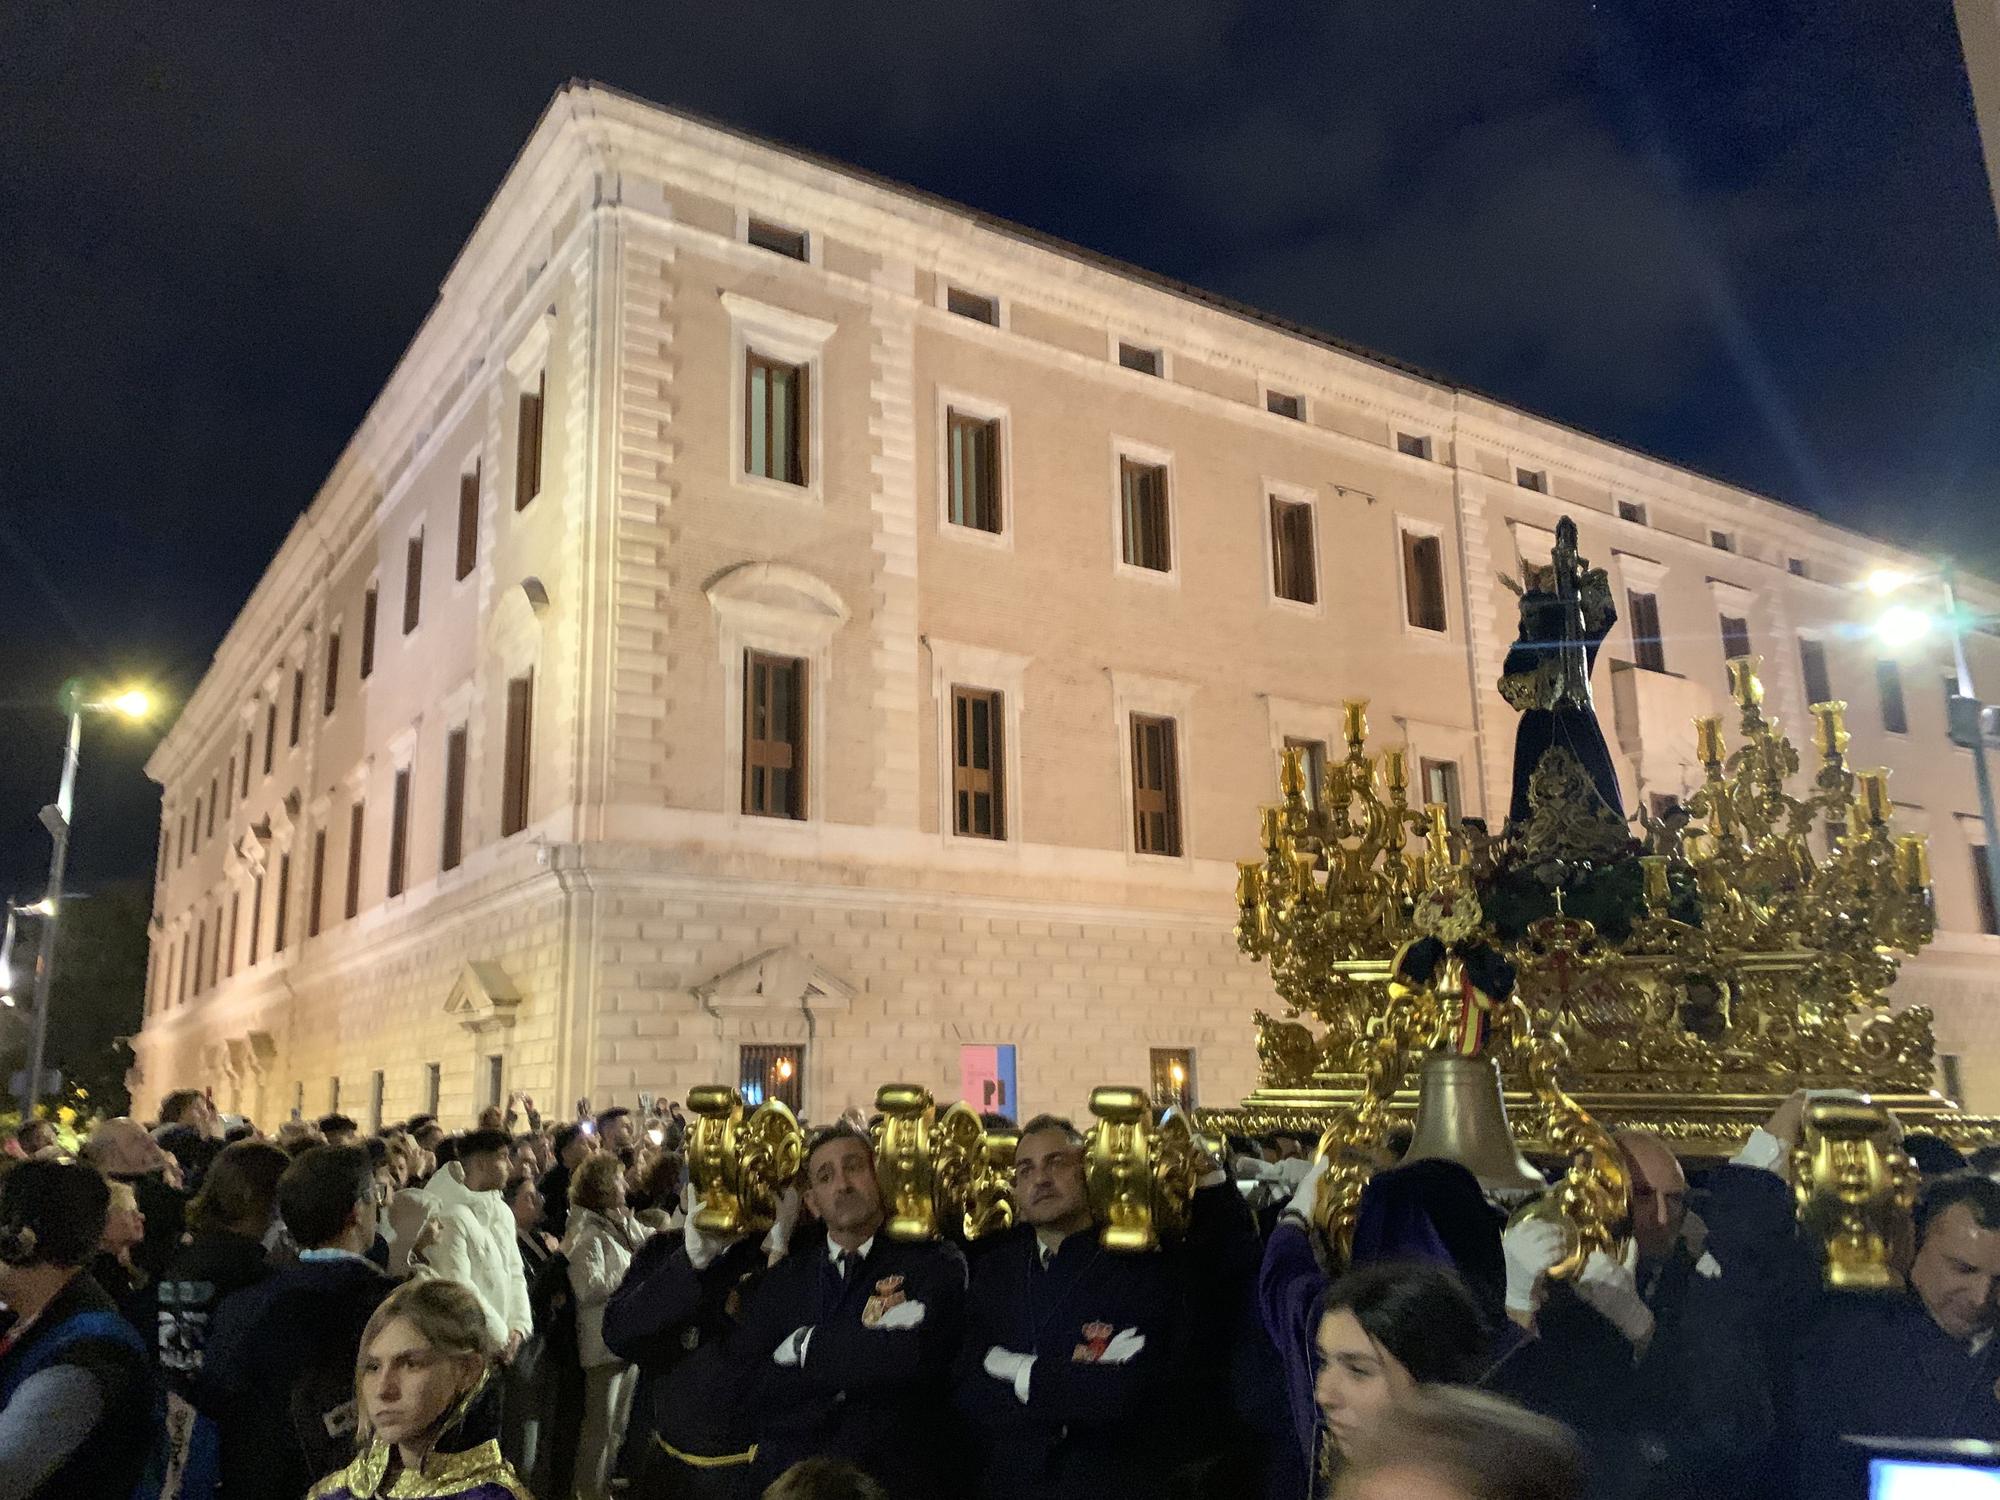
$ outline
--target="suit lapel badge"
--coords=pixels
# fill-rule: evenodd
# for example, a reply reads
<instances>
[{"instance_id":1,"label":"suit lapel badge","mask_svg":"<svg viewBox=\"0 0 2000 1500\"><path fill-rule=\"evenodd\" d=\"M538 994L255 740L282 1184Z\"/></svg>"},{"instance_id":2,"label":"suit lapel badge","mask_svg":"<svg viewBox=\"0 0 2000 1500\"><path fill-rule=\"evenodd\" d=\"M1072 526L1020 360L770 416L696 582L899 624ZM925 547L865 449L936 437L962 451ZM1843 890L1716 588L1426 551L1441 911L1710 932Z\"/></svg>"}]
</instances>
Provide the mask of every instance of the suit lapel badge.
<instances>
[{"instance_id":1,"label":"suit lapel badge","mask_svg":"<svg viewBox=\"0 0 2000 1500\"><path fill-rule=\"evenodd\" d=\"M873 1295L865 1303L861 1320L864 1327L876 1327L889 1309L907 1300L903 1290L904 1278L899 1275L891 1275L876 1281Z\"/></svg>"},{"instance_id":2,"label":"suit lapel badge","mask_svg":"<svg viewBox=\"0 0 2000 1500\"><path fill-rule=\"evenodd\" d=\"M1102 1322L1092 1322L1084 1325L1081 1331L1083 1342L1075 1346L1072 1355L1072 1362L1093 1363L1101 1360L1114 1333L1112 1326Z\"/></svg>"}]
</instances>

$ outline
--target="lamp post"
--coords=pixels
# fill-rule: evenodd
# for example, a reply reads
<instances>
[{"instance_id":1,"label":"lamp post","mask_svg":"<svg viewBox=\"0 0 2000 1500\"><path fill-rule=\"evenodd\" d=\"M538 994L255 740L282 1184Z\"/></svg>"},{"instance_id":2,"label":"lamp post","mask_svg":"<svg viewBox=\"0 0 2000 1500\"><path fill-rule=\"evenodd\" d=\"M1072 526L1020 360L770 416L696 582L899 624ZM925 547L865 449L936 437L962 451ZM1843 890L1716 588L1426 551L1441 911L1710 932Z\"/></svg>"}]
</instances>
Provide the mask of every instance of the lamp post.
<instances>
[{"instance_id":1,"label":"lamp post","mask_svg":"<svg viewBox=\"0 0 2000 1500\"><path fill-rule=\"evenodd\" d=\"M1945 562L1931 579L1917 579L1893 570L1879 570L1868 577L1867 588L1878 596L1889 596L1919 581L1936 581L1943 595L1943 623L1951 640L1957 695L1948 703L1950 738L1971 751L1984 837L1983 856L1993 903L2000 907L2000 824L1987 757L1983 720L1985 708L1976 695L1965 644L1966 623L1960 608L1952 564ZM1921 611L1898 605L1886 611L1877 623L1877 632L1892 643L1906 643L1927 633L1936 621Z\"/></svg>"},{"instance_id":2,"label":"lamp post","mask_svg":"<svg viewBox=\"0 0 2000 1500\"><path fill-rule=\"evenodd\" d=\"M72 679L64 684L58 700L69 717L57 801L42 808L41 820L52 838L49 884L40 908L41 922L35 978L27 1076L27 1097L23 1102L23 1118L33 1118L41 1101L49 1004L71 824L75 782L80 756L82 718L86 712L114 712L135 721L145 718L154 706L150 693L132 688L105 699L86 700L80 680Z\"/></svg>"}]
</instances>

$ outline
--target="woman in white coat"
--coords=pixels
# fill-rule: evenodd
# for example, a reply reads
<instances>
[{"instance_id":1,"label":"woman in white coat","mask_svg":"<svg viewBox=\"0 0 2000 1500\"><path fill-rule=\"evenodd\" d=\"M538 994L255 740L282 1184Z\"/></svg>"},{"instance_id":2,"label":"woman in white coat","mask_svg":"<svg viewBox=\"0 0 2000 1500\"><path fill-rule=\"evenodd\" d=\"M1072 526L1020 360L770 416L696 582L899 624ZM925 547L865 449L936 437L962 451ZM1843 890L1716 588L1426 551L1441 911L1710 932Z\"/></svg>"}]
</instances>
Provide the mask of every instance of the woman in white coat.
<instances>
[{"instance_id":1,"label":"woman in white coat","mask_svg":"<svg viewBox=\"0 0 2000 1500\"><path fill-rule=\"evenodd\" d=\"M576 1167L570 1186L571 1211L563 1247L576 1300L579 1351L585 1377L585 1413L576 1459L575 1500L606 1500L629 1414L637 1371L608 1352L602 1334L605 1306L623 1279L633 1254L649 1233L626 1206L623 1170L616 1155L600 1151Z\"/></svg>"}]
</instances>

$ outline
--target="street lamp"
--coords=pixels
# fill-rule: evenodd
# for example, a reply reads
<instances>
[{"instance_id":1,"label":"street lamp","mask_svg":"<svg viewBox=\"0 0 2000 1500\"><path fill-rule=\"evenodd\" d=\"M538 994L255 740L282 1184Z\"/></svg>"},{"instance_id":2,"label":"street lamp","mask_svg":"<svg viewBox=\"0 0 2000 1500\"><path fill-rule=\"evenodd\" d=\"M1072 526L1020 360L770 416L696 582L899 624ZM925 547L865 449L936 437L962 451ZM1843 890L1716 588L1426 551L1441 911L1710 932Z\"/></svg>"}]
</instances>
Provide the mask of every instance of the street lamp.
<instances>
[{"instance_id":1,"label":"street lamp","mask_svg":"<svg viewBox=\"0 0 2000 1500\"><path fill-rule=\"evenodd\" d=\"M23 911L33 911L42 918L36 969L24 1118L33 1118L41 1100L49 1002L55 957L55 946L65 874L76 775L80 758L81 726L85 713L112 713L137 723L151 715L155 701L152 694L141 688L127 688L104 697L86 698L81 681L71 678L60 690L59 702L69 719L57 801L42 808L41 819L52 839L49 881L44 901Z\"/></svg>"},{"instance_id":2,"label":"street lamp","mask_svg":"<svg viewBox=\"0 0 2000 1500\"><path fill-rule=\"evenodd\" d=\"M1976 696L1964 640L1967 620L1959 604L1952 565L1946 562L1933 574L1918 576L1894 569L1878 569L1870 574L1863 585L1878 598L1887 598L1918 584L1935 583L1942 593L1943 609L1936 614L1907 604L1892 604L1875 621L1875 634L1891 647L1913 644L1941 626L1949 635L1953 650L1957 694L1948 702L1950 739L1971 751L1985 843L1984 856L1989 888L2000 902L2000 828L1986 756L1985 707Z\"/></svg>"}]
</instances>

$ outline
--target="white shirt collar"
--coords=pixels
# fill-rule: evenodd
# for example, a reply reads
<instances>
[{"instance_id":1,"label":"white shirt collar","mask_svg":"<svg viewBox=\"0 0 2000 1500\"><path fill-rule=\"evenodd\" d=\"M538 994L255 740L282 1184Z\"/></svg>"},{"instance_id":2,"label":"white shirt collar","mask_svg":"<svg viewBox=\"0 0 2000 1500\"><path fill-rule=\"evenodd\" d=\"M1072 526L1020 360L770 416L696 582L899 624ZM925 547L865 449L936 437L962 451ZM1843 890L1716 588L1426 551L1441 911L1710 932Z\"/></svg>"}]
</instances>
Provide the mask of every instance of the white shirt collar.
<instances>
[{"instance_id":1,"label":"white shirt collar","mask_svg":"<svg viewBox=\"0 0 2000 1500\"><path fill-rule=\"evenodd\" d=\"M837 1266L844 1251L838 1244L829 1238L826 1243L828 1260ZM865 1261L870 1253L874 1242L874 1235L852 1251L858 1261Z\"/></svg>"}]
</instances>

